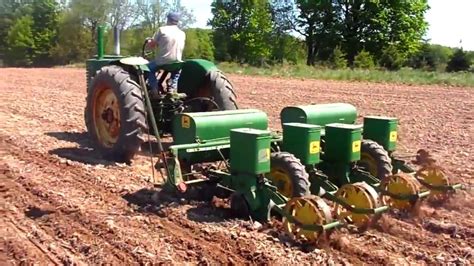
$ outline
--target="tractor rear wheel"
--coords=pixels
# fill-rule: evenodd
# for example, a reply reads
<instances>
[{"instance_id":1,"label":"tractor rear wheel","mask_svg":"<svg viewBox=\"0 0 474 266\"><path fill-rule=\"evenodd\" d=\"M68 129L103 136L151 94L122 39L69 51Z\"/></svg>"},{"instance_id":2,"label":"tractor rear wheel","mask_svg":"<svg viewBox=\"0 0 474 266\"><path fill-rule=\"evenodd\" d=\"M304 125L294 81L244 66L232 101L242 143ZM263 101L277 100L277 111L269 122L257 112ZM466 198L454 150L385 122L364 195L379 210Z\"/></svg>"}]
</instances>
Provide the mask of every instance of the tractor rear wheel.
<instances>
[{"instance_id":1,"label":"tractor rear wheel","mask_svg":"<svg viewBox=\"0 0 474 266\"><path fill-rule=\"evenodd\" d=\"M286 152L277 152L271 154L271 172L267 176L283 195L290 198L295 197L302 197L310 194L310 185L309 178L304 166L293 154Z\"/></svg>"},{"instance_id":2,"label":"tractor rear wheel","mask_svg":"<svg viewBox=\"0 0 474 266\"><path fill-rule=\"evenodd\" d=\"M390 157L385 149L381 145L374 141L370 140L364 139L361 145L361 154L360 165L368 171L372 176L376 177L381 180L388 176L392 174L393 166L392 166Z\"/></svg>"},{"instance_id":3,"label":"tractor rear wheel","mask_svg":"<svg viewBox=\"0 0 474 266\"><path fill-rule=\"evenodd\" d=\"M203 86L197 91L195 95L191 95L190 99L188 101L192 101L195 99L206 98L210 98L215 104L211 104L204 102L201 108L192 108L198 111L211 111L218 110L234 110L238 109L236 102L236 95L233 84L230 81L221 71L213 71L209 73L209 77Z\"/></svg>"},{"instance_id":4,"label":"tractor rear wheel","mask_svg":"<svg viewBox=\"0 0 474 266\"><path fill-rule=\"evenodd\" d=\"M99 70L91 82L86 101L85 117L85 121L88 132L96 146L107 158L119 161L126 162L130 161L138 150L143 141L142 134L147 127L145 122L146 116L144 103L139 85L131 78L129 73L119 66L114 65L106 66Z\"/></svg>"}]
</instances>

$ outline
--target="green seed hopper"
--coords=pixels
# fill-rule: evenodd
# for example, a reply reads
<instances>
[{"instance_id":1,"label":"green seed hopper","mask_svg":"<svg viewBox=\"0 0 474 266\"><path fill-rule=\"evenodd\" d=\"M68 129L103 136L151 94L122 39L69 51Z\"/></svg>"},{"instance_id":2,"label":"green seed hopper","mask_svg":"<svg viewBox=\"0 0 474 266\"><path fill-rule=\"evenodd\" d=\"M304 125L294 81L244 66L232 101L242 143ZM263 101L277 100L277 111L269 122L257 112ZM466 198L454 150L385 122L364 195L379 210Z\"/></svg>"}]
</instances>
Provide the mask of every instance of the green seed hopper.
<instances>
[{"instance_id":1,"label":"green seed hopper","mask_svg":"<svg viewBox=\"0 0 474 266\"><path fill-rule=\"evenodd\" d=\"M363 228L370 222L368 211L356 209L363 206L369 209L379 210L380 203L397 209L406 210L412 209L421 198L429 197L444 198L450 192L461 187L460 184L450 185L446 178L435 165L423 165L421 169L417 171L409 167L406 162L395 157L394 153L397 139L397 119L393 118L370 116L364 117L364 125L355 124L357 113L356 108L349 104L348 103L327 104L285 107L280 113L283 131L282 150L291 152L305 165L310 179L312 192L335 202L341 199L355 208L346 210L348 220ZM284 189L290 187L284 182L291 182L291 178L280 173L277 168L271 172L270 179L275 179L278 187L286 196L294 192ZM362 184L368 184L381 195L381 199L370 189L350 186ZM315 151L320 147L320 155ZM307 153L313 151L313 155Z\"/></svg>"},{"instance_id":2,"label":"green seed hopper","mask_svg":"<svg viewBox=\"0 0 474 266\"><path fill-rule=\"evenodd\" d=\"M302 235L306 241L316 241L321 234L330 229L343 225L342 221L333 219L329 206L320 198L309 193L309 183L306 183L305 192L299 197L288 197L282 194L270 181L267 177L271 170L271 160L274 156L284 158L289 162L286 166L302 174L302 178L307 178L304 167L293 155L287 152L272 152L272 146L281 141L281 137L267 130L268 124L267 116L264 112L253 109L246 110L221 111L202 113L184 113L176 116L173 122L175 133L175 144L170 146L165 157L167 169L167 187L184 192L191 186L202 184L212 185L230 194L231 208L235 214L252 218L261 221L268 221L272 212L277 213L282 219L287 232L294 235ZM199 170L193 169L194 165L200 165ZM206 166L201 165L207 162L215 162ZM198 176L206 178L195 178Z\"/></svg>"}]
</instances>

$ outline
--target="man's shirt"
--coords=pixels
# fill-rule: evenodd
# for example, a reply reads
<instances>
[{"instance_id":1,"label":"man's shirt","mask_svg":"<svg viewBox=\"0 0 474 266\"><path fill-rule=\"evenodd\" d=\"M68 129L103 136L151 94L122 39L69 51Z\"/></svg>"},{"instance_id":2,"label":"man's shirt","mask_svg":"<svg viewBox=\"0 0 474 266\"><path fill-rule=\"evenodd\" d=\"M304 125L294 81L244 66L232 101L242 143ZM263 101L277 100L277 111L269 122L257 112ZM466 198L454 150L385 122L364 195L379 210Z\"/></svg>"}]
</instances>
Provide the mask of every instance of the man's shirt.
<instances>
[{"instance_id":1,"label":"man's shirt","mask_svg":"<svg viewBox=\"0 0 474 266\"><path fill-rule=\"evenodd\" d=\"M178 25L167 25L159 28L157 32L154 36L154 40L156 41L158 48L158 52L156 57L156 61L157 65L161 65L173 62L174 61L182 61L182 54L184 49L185 43L185 33L176 26Z\"/></svg>"}]
</instances>

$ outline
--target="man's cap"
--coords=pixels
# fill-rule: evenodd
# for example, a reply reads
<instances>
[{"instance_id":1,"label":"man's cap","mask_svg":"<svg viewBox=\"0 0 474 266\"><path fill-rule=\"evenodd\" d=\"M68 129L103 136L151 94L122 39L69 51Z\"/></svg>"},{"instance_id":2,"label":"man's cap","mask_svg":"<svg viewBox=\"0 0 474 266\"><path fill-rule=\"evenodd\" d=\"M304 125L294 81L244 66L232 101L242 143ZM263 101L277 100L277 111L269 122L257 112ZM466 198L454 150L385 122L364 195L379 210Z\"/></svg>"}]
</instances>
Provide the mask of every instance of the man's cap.
<instances>
[{"instance_id":1,"label":"man's cap","mask_svg":"<svg viewBox=\"0 0 474 266\"><path fill-rule=\"evenodd\" d=\"M167 18L169 22L178 23L180 19L180 14L177 12L170 12L169 14L168 12Z\"/></svg>"}]
</instances>

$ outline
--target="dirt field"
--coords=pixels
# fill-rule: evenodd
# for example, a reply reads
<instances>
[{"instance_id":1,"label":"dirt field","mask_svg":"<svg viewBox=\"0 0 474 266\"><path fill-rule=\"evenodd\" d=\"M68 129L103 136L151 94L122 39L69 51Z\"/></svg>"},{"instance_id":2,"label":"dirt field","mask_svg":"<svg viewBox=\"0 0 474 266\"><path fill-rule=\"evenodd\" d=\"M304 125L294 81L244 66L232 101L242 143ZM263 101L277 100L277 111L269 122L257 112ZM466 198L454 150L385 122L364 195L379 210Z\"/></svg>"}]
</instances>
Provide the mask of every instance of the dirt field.
<instances>
[{"instance_id":1,"label":"dirt field","mask_svg":"<svg viewBox=\"0 0 474 266\"><path fill-rule=\"evenodd\" d=\"M159 263L256 263L289 264L304 263L399 264L403 263L442 264L448 263L469 264L474 263L474 195L472 190L460 191L449 203L439 207L424 205L420 217L415 219L388 214L380 221L381 225L363 234L349 234L341 229L332 235L329 243L309 252L300 246L283 241L286 237L275 229L253 230L249 222L229 218L228 212L204 202L174 201L151 198L150 169L149 158L139 155L130 166L105 161L92 149L86 133L83 118L85 102L85 71L80 69L0 69L0 265L36 262L38 264ZM273 128L278 129L278 115L282 107L292 104L338 102L346 102L356 105L361 116L371 114L396 116L401 119L399 136L401 151L414 153L419 148L430 149L452 176L452 180L472 186L474 182L474 90L466 88L422 87L361 83L278 79L238 76L229 76L237 88L239 108L259 108L269 113Z\"/></svg>"}]
</instances>

